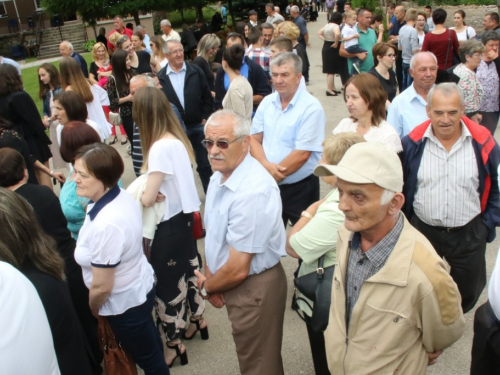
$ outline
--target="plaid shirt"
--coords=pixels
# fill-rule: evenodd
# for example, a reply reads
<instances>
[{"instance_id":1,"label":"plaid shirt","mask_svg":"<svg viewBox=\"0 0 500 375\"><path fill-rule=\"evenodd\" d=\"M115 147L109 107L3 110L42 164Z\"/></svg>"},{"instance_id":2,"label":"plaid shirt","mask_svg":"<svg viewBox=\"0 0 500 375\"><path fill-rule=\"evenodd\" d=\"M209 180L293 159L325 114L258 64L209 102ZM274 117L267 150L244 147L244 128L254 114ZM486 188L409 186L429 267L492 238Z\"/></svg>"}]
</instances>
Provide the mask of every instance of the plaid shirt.
<instances>
[{"instance_id":1,"label":"plaid shirt","mask_svg":"<svg viewBox=\"0 0 500 375\"><path fill-rule=\"evenodd\" d=\"M359 296L363 283L368 279L379 271L385 264L389 256L392 252L401 234L404 224L403 215L400 213L399 219L393 229L379 242L369 250L363 253L360 246L361 237L358 232L354 233L350 242L350 251L348 261L346 279L346 326L348 329L352 311Z\"/></svg>"},{"instance_id":2,"label":"plaid shirt","mask_svg":"<svg viewBox=\"0 0 500 375\"><path fill-rule=\"evenodd\" d=\"M246 56L247 56L252 60L261 66L264 70L266 74L266 76L270 77L270 69L269 65L270 59L270 54L264 50L260 48L253 48L247 52Z\"/></svg>"}]
</instances>

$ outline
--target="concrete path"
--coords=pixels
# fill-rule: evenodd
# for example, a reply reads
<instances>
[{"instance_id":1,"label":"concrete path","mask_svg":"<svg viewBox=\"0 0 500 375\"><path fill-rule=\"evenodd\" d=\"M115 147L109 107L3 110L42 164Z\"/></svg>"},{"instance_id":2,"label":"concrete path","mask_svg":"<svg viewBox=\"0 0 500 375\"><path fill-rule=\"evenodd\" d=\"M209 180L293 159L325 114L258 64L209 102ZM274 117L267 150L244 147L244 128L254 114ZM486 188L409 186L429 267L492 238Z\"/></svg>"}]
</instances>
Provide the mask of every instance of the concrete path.
<instances>
[{"instance_id":1,"label":"concrete path","mask_svg":"<svg viewBox=\"0 0 500 375\"><path fill-rule=\"evenodd\" d=\"M208 321L210 337L209 341L203 341L197 336L194 340L185 342L188 352L189 362L187 366L181 367L178 360L170 372L175 375L233 375L239 373L235 350L231 334L231 327L225 308L217 310L208 303L205 316ZM288 277L288 298L285 316L283 344L282 352L286 375L314 375L308 339L304 323L299 319L295 312L289 308L293 291L293 273L297 265L296 259L284 258L282 262ZM322 74L322 66L321 55L322 41L316 36L318 30L325 25L326 13L321 12L317 23L307 23L312 46L308 50L309 58L311 63L310 84L306 89L321 101L327 117L326 135L330 134L340 121L348 115L342 96L330 97L325 96L326 84L326 76ZM474 311L466 314L467 330L463 337L440 357L437 364L429 368L428 374L460 375L469 373ZM126 187L136 177L133 173L131 158L126 152L127 146L122 146L118 143L115 147L119 150L125 161L126 171L122 178ZM494 243L490 244L487 251L488 278L491 273L499 246L498 238ZM204 205L205 197L198 177L195 172L199 195ZM330 190L322 183L321 195L325 195ZM481 305L487 299L485 290L477 306ZM201 253L204 253L204 241L200 240L198 244ZM337 76L336 81L337 89L341 87L340 80Z\"/></svg>"}]
</instances>

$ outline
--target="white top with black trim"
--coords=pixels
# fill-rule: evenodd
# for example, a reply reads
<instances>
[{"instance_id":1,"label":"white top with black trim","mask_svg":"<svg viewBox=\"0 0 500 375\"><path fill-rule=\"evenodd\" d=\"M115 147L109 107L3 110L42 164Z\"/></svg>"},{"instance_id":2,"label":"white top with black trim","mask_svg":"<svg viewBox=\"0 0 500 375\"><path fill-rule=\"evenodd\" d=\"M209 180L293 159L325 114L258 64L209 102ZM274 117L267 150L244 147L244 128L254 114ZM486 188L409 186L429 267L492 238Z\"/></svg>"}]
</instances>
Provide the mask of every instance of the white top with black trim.
<instances>
[{"instance_id":1,"label":"white top with black trim","mask_svg":"<svg viewBox=\"0 0 500 375\"><path fill-rule=\"evenodd\" d=\"M99 315L105 316L121 314L130 308L140 305L146 301L147 294L154 285L153 269L142 252L142 217L137 204L127 192L115 186L95 203L91 201L88 206L87 214L83 225L80 231L75 252L75 259L82 268L84 281L89 289L92 282L94 268L116 268L113 290L99 310Z\"/></svg>"}]
</instances>

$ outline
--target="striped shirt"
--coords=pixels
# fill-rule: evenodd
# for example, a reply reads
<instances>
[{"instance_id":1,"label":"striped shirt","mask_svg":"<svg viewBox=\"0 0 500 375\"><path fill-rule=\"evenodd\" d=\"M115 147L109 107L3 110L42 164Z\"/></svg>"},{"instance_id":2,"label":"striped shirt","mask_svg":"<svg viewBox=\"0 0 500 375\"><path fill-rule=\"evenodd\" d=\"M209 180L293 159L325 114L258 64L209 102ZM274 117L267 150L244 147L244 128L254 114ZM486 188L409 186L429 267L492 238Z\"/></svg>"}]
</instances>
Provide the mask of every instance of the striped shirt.
<instances>
[{"instance_id":1,"label":"striped shirt","mask_svg":"<svg viewBox=\"0 0 500 375\"><path fill-rule=\"evenodd\" d=\"M395 247L402 232L404 224L403 214L400 213L398 221L391 231L379 242L364 253L361 249L361 237L360 233L354 233L349 245L350 249L347 267L346 280L346 325L348 329L352 312L360 293L363 283L378 272L384 265Z\"/></svg>"},{"instance_id":2,"label":"striped shirt","mask_svg":"<svg viewBox=\"0 0 500 375\"><path fill-rule=\"evenodd\" d=\"M423 136L427 139L417 177L417 185L413 207L416 215L425 223L432 226L451 227L457 227L465 225L481 212L479 191L479 174L476 157L472 143L472 137L466 126L462 122L462 133L460 137L448 152L434 135L431 124Z\"/></svg>"}]
</instances>

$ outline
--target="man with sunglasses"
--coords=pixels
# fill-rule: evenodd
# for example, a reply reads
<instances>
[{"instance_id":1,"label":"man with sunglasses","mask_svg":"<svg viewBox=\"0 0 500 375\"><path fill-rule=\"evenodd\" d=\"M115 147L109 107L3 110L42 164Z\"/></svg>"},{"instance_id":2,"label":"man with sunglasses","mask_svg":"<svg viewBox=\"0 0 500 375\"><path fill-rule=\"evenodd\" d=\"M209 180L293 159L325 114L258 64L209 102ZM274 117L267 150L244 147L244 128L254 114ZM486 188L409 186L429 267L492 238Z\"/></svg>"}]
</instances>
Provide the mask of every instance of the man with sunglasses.
<instances>
[{"instance_id":1,"label":"man with sunglasses","mask_svg":"<svg viewBox=\"0 0 500 375\"><path fill-rule=\"evenodd\" d=\"M170 102L174 104L179 109L182 118L186 127L186 133L193 147L195 155L198 173L203 186L204 191L206 194L212 171L208 159L206 150L201 143L204 138L203 127L206 121L212 113L214 104L208 82L204 73L198 66L184 61L184 48L180 41L174 40L168 40L164 48L164 52L168 60L168 64L158 72L158 77L162 90L165 94Z\"/></svg>"},{"instance_id":2,"label":"man with sunglasses","mask_svg":"<svg viewBox=\"0 0 500 375\"><path fill-rule=\"evenodd\" d=\"M221 110L213 114L206 123L204 144L208 151L214 173L207 193L204 218L206 227L205 248L206 261L205 276L196 270L200 295L211 302L215 308L226 306L234 339L241 375L279 375L284 373L281 352L284 315L287 290L286 276L279 259L285 256L285 231L280 219L281 211L280 193L276 183L259 162L252 157L249 151L250 143L250 122L230 110Z\"/></svg>"}]
</instances>

